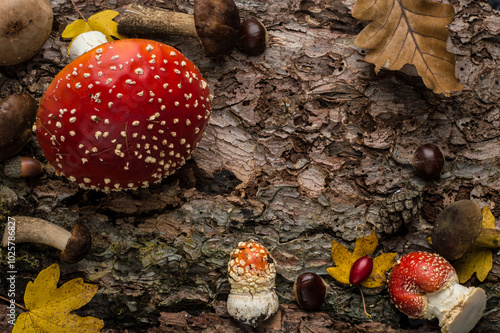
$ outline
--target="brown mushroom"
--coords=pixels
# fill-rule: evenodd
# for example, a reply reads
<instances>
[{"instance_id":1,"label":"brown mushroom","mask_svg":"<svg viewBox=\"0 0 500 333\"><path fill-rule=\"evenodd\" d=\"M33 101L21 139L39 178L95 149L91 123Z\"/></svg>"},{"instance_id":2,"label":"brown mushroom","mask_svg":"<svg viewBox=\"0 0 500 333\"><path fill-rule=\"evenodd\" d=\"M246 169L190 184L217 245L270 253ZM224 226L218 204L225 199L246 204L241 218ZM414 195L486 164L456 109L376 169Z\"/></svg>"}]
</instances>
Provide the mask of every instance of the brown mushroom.
<instances>
[{"instance_id":1,"label":"brown mushroom","mask_svg":"<svg viewBox=\"0 0 500 333\"><path fill-rule=\"evenodd\" d=\"M0 43L2 50L0 53L0 65L13 65L21 63L33 57L42 47L48 38L52 29L53 15L52 9L50 3L46 0L2 0L0 6L0 10L3 14L0 18Z\"/></svg>"},{"instance_id":2,"label":"brown mushroom","mask_svg":"<svg viewBox=\"0 0 500 333\"><path fill-rule=\"evenodd\" d=\"M15 222L15 230L14 239L16 244L28 242L39 243L51 246L62 251L60 257L61 261L65 263L72 264L76 263L82 260L90 250L92 243L91 236L88 228L78 222L71 232L53 223L39 218L23 216L13 216L10 220ZM13 236L11 231L6 228L2 240L2 247L7 247L9 243L9 236Z\"/></svg>"},{"instance_id":3,"label":"brown mushroom","mask_svg":"<svg viewBox=\"0 0 500 333\"><path fill-rule=\"evenodd\" d=\"M166 35L177 35L193 37L198 37L207 56L213 57L230 53L236 46L237 41L239 37L240 23L240 18L238 10L233 0L194 0L194 13L193 15L165 10L157 8L151 8L136 4L131 4L125 7L125 12L117 17L118 27L118 32L122 34L134 36L152 36L163 37Z\"/></svg>"},{"instance_id":4,"label":"brown mushroom","mask_svg":"<svg viewBox=\"0 0 500 333\"><path fill-rule=\"evenodd\" d=\"M459 258L473 246L494 248L500 246L500 230L494 229L482 228L482 220L483 218L482 211L479 205L469 200L460 200L447 206L438 216L431 235L432 243L435 251L449 261L454 260Z\"/></svg>"},{"instance_id":5,"label":"brown mushroom","mask_svg":"<svg viewBox=\"0 0 500 333\"><path fill-rule=\"evenodd\" d=\"M8 158L14 155L21 150L32 137L32 127L36 117L37 109L36 101L27 93L15 94L8 97L0 104L0 161Z\"/></svg>"}]
</instances>

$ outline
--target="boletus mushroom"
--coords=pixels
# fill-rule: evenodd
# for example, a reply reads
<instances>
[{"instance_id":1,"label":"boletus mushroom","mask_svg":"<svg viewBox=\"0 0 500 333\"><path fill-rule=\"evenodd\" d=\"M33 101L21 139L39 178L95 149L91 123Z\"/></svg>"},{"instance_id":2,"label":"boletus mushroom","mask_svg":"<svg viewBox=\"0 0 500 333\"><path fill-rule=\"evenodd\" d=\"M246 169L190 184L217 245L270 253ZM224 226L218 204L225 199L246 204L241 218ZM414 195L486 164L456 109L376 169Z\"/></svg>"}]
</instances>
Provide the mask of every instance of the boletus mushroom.
<instances>
[{"instance_id":1,"label":"boletus mushroom","mask_svg":"<svg viewBox=\"0 0 500 333\"><path fill-rule=\"evenodd\" d=\"M241 323L252 327L256 327L275 313L279 307L279 301L275 290L276 264L267 249L261 244L253 240L246 242L240 242L236 248L231 252L231 256L228 267L229 280L231 287L227 302L227 309L229 314Z\"/></svg>"},{"instance_id":2,"label":"boletus mushroom","mask_svg":"<svg viewBox=\"0 0 500 333\"><path fill-rule=\"evenodd\" d=\"M8 97L0 104L0 161L4 160L14 155L22 149L32 138L32 126L36 119L37 107L36 101L27 93L15 94Z\"/></svg>"},{"instance_id":3,"label":"boletus mushroom","mask_svg":"<svg viewBox=\"0 0 500 333\"><path fill-rule=\"evenodd\" d=\"M54 79L41 99L36 125L36 134L44 155L60 174L84 188L99 189L104 191L139 188L160 181L185 163L201 139L209 119L212 99L207 83L196 66L177 50L159 42L141 39L125 39L106 43L85 53L65 67Z\"/></svg>"},{"instance_id":4,"label":"boletus mushroom","mask_svg":"<svg viewBox=\"0 0 500 333\"><path fill-rule=\"evenodd\" d=\"M2 14L0 17L0 44L2 49L0 53L0 65L13 65L21 63L33 57L42 47L47 40L52 29L53 15L52 9L50 3L46 0L2 0L0 3L0 11Z\"/></svg>"},{"instance_id":5,"label":"boletus mushroom","mask_svg":"<svg viewBox=\"0 0 500 333\"><path fill-rule=\"evenodd\" d=\"M87 227L82 224L77 223L71 232L51 222L39 218L23 216L14 216L11 218L15 223L15 243L38 243L48 245L62 251L60 257L61 261L65 263L72 264L76 263L82 260L89 251L92 245L91 235ZM9 243L9 237L11 234L8 229L9 223L6 227L2 240L2 247L7 247Z\"/></svg>"},{"instance_id":6,"label":"boletus mushroom","mask_svg":"<svg viewBox=\"0 0 500 333\"><path fill-rule=\"evenodd\" d=\"M466 287L459 284L457 275L453 267L442 257L436 254L423 252L413 252L404 256L396 262L391 271L388 281L388 288L391 299L396 308L410 317L418 319L432 319L436 317L443 332L454 333L467 333L475 326L481 317L486 307L486 296L483 289L474 287Z\"/></svg>"},{"instance_id":7,"label":"boletus mushroom","mask_svg":"<svg viewBox=\"0 0 500 333\"><path fill-rule=\"evenodd\" d=\"M500 230L496 229L482 228L482 222L483 218L482 211L478 204L470 200L460 200L447 206L438 216L431 234L432 245L438 254L451 261L459 258L473 246L495 248L500 246Z\"/></svg>"},{"instance_id":8,"label":"boletus mushroom","mask_svg":"<svg viewBox=\"0 0 500 333\"><path fill-rule=\"evenodd\" d=\"M206 55L211 57L228 54L235 48L239 37L240 25L240 18L238 10L233 0L194 0L194 11L193 15L184 13L170 11L157 8L151 8L136 4L127 5L124 12L115 19L118 23L118 33L126 35L144 37L165 37L165 35L179 35L199 38Z\"/></svg>"}]
</instances>

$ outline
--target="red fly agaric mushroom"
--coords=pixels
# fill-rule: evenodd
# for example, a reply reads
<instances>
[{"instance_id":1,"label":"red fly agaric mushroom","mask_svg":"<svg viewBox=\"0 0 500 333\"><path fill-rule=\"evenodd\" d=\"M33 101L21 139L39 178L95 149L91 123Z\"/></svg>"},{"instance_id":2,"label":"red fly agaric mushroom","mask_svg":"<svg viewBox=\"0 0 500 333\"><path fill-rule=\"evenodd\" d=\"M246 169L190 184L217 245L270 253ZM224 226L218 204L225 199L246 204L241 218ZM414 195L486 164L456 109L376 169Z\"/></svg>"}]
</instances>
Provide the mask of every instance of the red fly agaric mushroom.
<instances>
[{"instance_id":1,"label":"red fly agaric mushroom","mask_svg":"<svg viewBox=\"0 0 500 333\"><path fill-rule=\"evenodd\" d=\"M100 189L105 191L145 187L171 174L185 162L200 141L208 122L211 111L211 96L206 82L195 65L174 48L158 42L140 39L124 39L103 44L85 53L65 67L54 79L41 99L36 126L37 137L46 158L60 173L84 188Z\"/></svg>"},{"instance_id":2,"label":"red fly agaric mushroom","mask_svg":"<svg viewBox=\"0 0 500 333\"><path fill-rule=\"evenodd\" d=\"M62 251L60 257L61 261L65 263L72 264L76 263L82 260L89 251L92 245L91 235L87 227L79 223L77 223L71 232L53 223L39 218L23 216L14 216L9 219L15 221L15 228L13 233L10 228L10 224L7 224L2 240L2 247L9 247L9 242L22 243L30 242L35 243L39 243L51 246ZM9 239L13 236L12 241Z\"/></svg>"},{"instance_id":3,"label":"red fly agaric mushroom","mask_svg":"<svg viewBox=\"0 0 500 333\"><path fill-rule=\"evenodd\" d=\"M246 242L240 242L237 247L232 251L230 260L228 264L229 281L231 285L231 289L227 302L227 309L230 315L241 323L255 327L275 313L279 307L279 301L275 290L275 285L276 269L274 261L266 248L263 245L253 240Z\"/></svg>"},{"instance_id":4,"label":"red fly agaric mushroom","mask_svg":"<svg viewBox=\"0 0 500 333\"><path fill-rule=\"evenodd\" d=\"M2 16L0 16L0 44L2 48L2 52L0 52L0 65L13 65L21 63L33 57L42 47L49 37L52 30L53 14L49 1L45 0L2 0L0 3L0 12L2 12Z\"/></svg>"},{"instance_id":5,"label":"red fly agaric mushroom","mask_svg":"<svg viewBox=\"0 0 500 333\"><path fill-rule=\"evenodd\" d=\"M180 35L194 37L198 37L207 56L212 57L230 53L235 48L237 41L240 28L240 18L238 10L233 0L194 0L194 15L184 13L174 12L156 8L150 8L136 4L131 4L125 7L125 12L116 18L119 33L131 36L151 36Z\"/></svg>"},{"instance_id":6,"label":"red fly agaric mushroom","mask_svg":"<svg viewBox=\"0 0 500 333\"><path fill-rule=\"evenodd\" d=\"M453 267L442 257L436 254L421 252L412 252L399 259L393 267L388 280L388 287L392 302L398 309L412 318L421 319L431 319L436 317L443 332L456 333L465 333L470 331L480 319L485 309L486 303L486 297L483 289L474 287L466 287L459 284L457 275Z\"/></svg>"}]
</instances>

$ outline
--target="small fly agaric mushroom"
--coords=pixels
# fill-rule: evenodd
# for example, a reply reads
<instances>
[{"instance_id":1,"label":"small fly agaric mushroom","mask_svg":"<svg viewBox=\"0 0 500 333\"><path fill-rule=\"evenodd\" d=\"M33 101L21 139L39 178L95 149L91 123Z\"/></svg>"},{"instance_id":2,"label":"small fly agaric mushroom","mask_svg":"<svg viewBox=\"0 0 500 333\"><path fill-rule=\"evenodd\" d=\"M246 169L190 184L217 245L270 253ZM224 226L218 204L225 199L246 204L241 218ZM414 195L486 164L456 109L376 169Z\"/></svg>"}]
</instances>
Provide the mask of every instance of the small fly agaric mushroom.
<instances>
[{"instance_id":1,"label":"small fly agaric mushroom","mask_svg":"<svg viewBox=\"0 0 500 333\"><path fill-rule=\"evenodd\" d=\"M480 319L486 307L486 297L483 289L474 287L466 287L459 284L457 275L453 267L443 258L436 254L421 252L413 252L404 256L396 262L389 276L388 285L391 300L398 309L410 317L418 319L431 319L436 317L443 332L456 333L465 333L470 331Z\"/></svg>"},{"instance_id":2,"label":"small fly agaric mushroom","mask_svg":"<svg viewBox=\"0 0 500 333\"><path fill-rule=\"evenodd\" d=\"M54 79L41 99L36 126L37 137L46 158L60 173L84 188L100 189L105 191L145 187L154 182L159 182L184 164L201 139L209 119L212 99L206 82L195 65L174 48L158 42L139 39L124 39L103 44L79 57L64 68Z\"/></svg>"},{"instance_id":3,"label":"small fly agaric mushroom","mask_svg":"<svg viewBox=\"0 0 500 333\"><path fill-rule=\"evenodd\" d=\"M192 15L178 12L174 12L156 8L150 8L136 4L131 4L125 7L125 12L116 18L119 33L131 36L152 36L179 35L193 37L198 37L207 56L212 57L230 53L235 48L240 28L240 18L238 10L233 0L194 0L194 14Z\"/></svg>"},{"instance_id":4,"label":"small fly agaric mushroom","mask_svg":"<svg viewBox=\"0 0 500 333\"><path fill-rule=\"evenodd\" d=\"M8 97L0 104L0 128L2 129L0 132L0 161L8 158L14 155L22 149L32 138L32 126L36 119L37 107L36 101L27 93L15 94Z\"/></svg>"},{"instance_id":5,"label":"small fly agaric mushroom","mask_svg":"<svg viewBox=\"0 0 500 333\"><path fill-rule=\"evenodd\" d=\"M52 9L50 3L46 0L2 0L0 4L0 11L3 15L0 18L0 44L2 48L0 55L0 65L13 65L21 63L33 57L42 47L47 40L52 29L53 15Z\"/></svg>"},{"instance_id":6,"label":"small fly agaric mushroom","mask_svg":"<svg viewBox=\"0 0 500 333\"><path fill-rule=\"evenodd\" d=\"M483 229L482 224L483 217L481 209L479 205L469 200L460 200L447 206L438 216L431 234L432 244L436 252L448 260L454 260L459 258L473 246L495 248L500 246L500 230L487 228Z\"/></svg>"},{"instance_id":7,"label":"small fly agaric mushroom","mask_svg":"<svg viewBox=\"0 0 500 333\"><path fill-rule=\"evenodd\" d=\"M227 302L227 309L230 315L241 323L255 327L274 314L279 309L279 301L275 290L275 285L276 269L274 261L266 248L254 240L246 242L240 242L237 247L232 251L230 260L228 264L229 281L231 285L231 289Z\"/></svg>"},{"instance_id":8,"label":"small fly agaric mushroom","mask_svg":"<svg viewBox=\"0 0 500 333\"><path fill-rule=\"evenodd\" d=\"M309 271L298 276L295 280L293 288L295 298L300 307L308 311L313 310L317 310L324 302L329 285L318 275Z\"/></svg>"},{"instance_id":9,"label":"small fly agaric mushroom","mask_svg":"<svg viewBox=\"0 0 500 333\"><path fill-rule=\"evenodd\" d=\"M30 177L34 177L38 175L42 172L42 166L41 162L34 158L28 157L15 156L5 161L4 166L4 173L9 177L13 178Z\"/></svg>"},{"instance_id":10,"label":"small fly agaric mushroom","mask_svg":"<svg viewBox=\"0 0 500 333\"><path fill-rule=\"evenodd\" d=\"M53 223L39 218L23 216L14 216L11 218L15 223L14 236L13 240L16 244L30 242L35 243L39 243L51 246L62 251L60 257L61 261L65 263L72 264L76 263L82 260L89 251L92 245L91 235L87 227L79 223L77 223L71 232ZM12 231L7 223L2 240L2 247L7 247L12 236Z\"/></svg>"}]
</instances>

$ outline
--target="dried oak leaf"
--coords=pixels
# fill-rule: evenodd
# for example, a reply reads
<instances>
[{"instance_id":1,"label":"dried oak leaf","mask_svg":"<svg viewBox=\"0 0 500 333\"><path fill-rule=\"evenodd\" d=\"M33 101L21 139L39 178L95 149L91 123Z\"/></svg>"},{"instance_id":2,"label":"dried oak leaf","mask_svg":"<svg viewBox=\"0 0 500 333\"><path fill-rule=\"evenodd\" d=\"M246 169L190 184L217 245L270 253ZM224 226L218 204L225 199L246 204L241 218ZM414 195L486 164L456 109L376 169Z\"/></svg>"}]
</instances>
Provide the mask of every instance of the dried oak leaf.
<instances>
[{"instance_id":1,"label":"dried oak leaf","mask_svg":"<svg viewBox=\"0 0 500 333\"><path fill-rule=\"evenodd\" d=\"M493 265L493 259L492 250L489 248L477 247L473 247L466 252L463 256L456 260L453 264L459 278L460 283L464 283L471 278L475 272L477 279L481 282L485 280ZM495 219L489 207L485 206L482 210L483 219L482 224L482 228L495 228Z\"/></svg>"},{"instance_id":2,"label":"dried oak leaf","mask_svg":"<svg viewBox=\"0 0 500 333\"><path fill-rule=\"evenodd\" d=\"M452 5L418 0L358 0L355 4L352 11L353 17L359 20L367 20L371 21L358 35L353 42L356 46L370 50L365 57L365 61L375 64L376 74L382 67L392 70L399 70L406 64L414 65L418 73L422 78L426 86L436 93L442 93L448 97L451 92L463 89L460 82L455 76L455 59L453 54L447 51L446 44L449 33L445 26L454 20L454 10Z\"/></svg>"},{"instance_id":3,"label":"dried oak leaf","mask_svg":"<svg viewBox=\"0 0 500 333\"><path fill-rule=\"evenodd\" d=\"M378 239L373 230L369 237L358 238L355 243L355 247L352 253L343 245L335 241L332 241L332 248L331 255L336 267L327 268L327 272L338 281L345 284L349 284L349 277L352 266L356 260L364 256L372 254L375 250L378 244ZM373 270L369 277L361 283L361 286L369 288L374 288L382 286L386 281L386 273L393 265L395 261L394 259L397 253L383 253L373 259Z\"/></svg>"},{"instance_id":4,"label":"dried oak leaf","mask_svg":"<svg viewBox=\"0 0 500 333\"><path fill-rule=\"evenodd\" d=\"M81 278L70 280L57 289L57 285L60 275L59 265L53 263L53 265L41 271L34 282L29 282L26 288L24 298L25 306L28 311L19 315L14 326L12 333L65 333L69 332L76 333L98 333L104 326L103 320L92 317L81 317L70 312L79 308L88 303L96 293L98 288L96 285L88 284L84 283Z\"/></svg>"},{"instance_id":5,"label":"dried oak leaf","mask_svg":"<svg viewBox=\"0 0 500 333\"><path fill-rule=\"evenodd\" d=\"M79 35L85 32L94 31L98 31L104 34L109 42L115 39L124 39L128 37L122 35L118 33L117 28L117 23L112 19L120 13L112 10L104 10L93 15L86 20L82 19L79 19L70 24L66 27L60 37L67 38L72 38L72 41Z\"/></svg>"}]
</instances>

